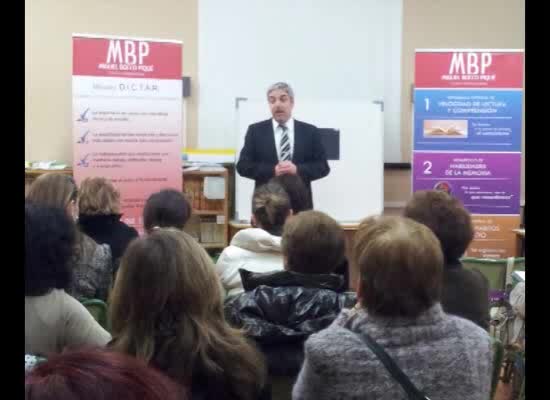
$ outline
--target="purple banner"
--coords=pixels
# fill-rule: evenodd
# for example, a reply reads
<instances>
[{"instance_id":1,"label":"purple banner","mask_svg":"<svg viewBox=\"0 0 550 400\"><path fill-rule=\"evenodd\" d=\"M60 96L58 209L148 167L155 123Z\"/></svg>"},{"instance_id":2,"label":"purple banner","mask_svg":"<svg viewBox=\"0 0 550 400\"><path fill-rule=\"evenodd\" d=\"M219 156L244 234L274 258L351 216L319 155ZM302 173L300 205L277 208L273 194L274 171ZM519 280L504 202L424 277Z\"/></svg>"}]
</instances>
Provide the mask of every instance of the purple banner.
<instances>
[{"instance_id":1,"label":"purple banner","mask_svg":"<svg viewBox=\"0 0 550 400\"><path fill-rule=\"evenodd\" d=\"M461 200L465 207L473 214L520 214L520 179L521 153L455 153L423 152L415 151L413 155L413 192L420 190L444 190Z\"/></svg>"}]
</instances>

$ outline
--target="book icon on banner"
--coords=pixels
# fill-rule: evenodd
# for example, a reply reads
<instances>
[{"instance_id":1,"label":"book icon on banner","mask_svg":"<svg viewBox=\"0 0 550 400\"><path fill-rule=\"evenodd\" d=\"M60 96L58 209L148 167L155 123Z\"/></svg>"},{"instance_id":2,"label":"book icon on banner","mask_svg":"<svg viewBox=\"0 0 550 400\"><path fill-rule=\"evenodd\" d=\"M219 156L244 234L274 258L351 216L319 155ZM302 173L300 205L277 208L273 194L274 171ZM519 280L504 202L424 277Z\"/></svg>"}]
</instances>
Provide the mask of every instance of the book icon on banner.
<instances>
[{"instance_id":1,"label":"book icon on banner","mask_svg":"<svg viewBox=\"0 0 550 400\"><path fill-rule=\"evenodd\" d=\"M424 137L454 138L468 138L468 120L424 120Z\"/></svg>"},{"instance_id":2,"label":"book icon on banner","mask_svg":"<svg viewBox=\"0 0 550 400\"><path fill-rule=\"evenodd\" d=\"M84 133L85 134L81 136L77 142L79 144L86 144L88 143L87 139L88 133L89 135L90 130L88 130Z\"/></svg>"},{"instance_id":3,"label":"book icon on banner","mask_svg":"<svg viewBox=\"0 0 550 400\"><path fill-rule=\"evenodd\" d=\"M77 165L83 167L89 167L89 163L88 159L89 155L88 153L84 158L81 158Z\"/></svg>"},{"instance_id":4,"label":"book icon on banner","mask_svg":"<svg viewBox=\"0 0 550 400\"><path fill-rule=\"evenodd\" d=\"M89 112L90 108L87 108L80 116L77 120L77 122L88 122L87 113Z\"/></svg>"}]
</instances>

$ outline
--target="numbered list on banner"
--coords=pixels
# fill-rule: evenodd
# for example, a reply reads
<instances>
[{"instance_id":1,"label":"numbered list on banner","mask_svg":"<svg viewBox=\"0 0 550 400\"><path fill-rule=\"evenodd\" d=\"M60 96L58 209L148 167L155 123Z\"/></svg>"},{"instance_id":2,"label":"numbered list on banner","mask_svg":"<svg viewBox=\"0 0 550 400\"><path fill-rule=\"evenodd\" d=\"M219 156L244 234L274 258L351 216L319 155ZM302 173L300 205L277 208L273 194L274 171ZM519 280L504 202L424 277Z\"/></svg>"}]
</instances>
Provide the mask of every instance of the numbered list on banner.
<instances>
[{"instance_id":1,"label":"numbered list on banner","mask_svg":"<svg viewBox=\"0 0 550 400\"><path fill-rule=\"evenodd\" d=\"M521 131L523 80L523 52L504 50L417 50L415 57L414 129L412 191L435 189L443 190L458 198L471 213L475 232L474 240L467 252L468 256L484 258L502 258L516 255L516 239L513 229L518 228L520 223Z\"/></svg>"},{"instance_id":2,"label":"numbered list on banner","mask_svg":"<svg viewBox=\"0 0 550 400\"><path fill-rule=\"evenodd\" d=\"M182 189L181 155L182 139L182 46L180 42L142 39L73 35L73 127L74 149L74 175L77 183L88 177L105 177L111 180L121 193L122 220L142 232L142 210L145 201L150 194L164 188Z\"/></svg>"}]
</instances>

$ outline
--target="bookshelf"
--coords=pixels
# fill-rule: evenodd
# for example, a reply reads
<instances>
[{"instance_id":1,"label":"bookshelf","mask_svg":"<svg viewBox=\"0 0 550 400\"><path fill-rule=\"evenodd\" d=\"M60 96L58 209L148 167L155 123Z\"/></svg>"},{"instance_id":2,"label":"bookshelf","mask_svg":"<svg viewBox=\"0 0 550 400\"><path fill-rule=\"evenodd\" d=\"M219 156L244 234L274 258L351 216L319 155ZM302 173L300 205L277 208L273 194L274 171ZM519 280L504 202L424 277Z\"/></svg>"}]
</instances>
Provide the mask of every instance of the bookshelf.
<instances>
[{"instance_id":1,"label":"bookshelf","mask_svg":"<svg viewBox=\"0 0 550 400\"><path fill-rule=\"evenodd\" d=\"M183 171L183 191L192 206L193 210L192 216L186 226L185 230L197 239L205 249L213 250L217 249L221 250L228 246L229 222L229 177L227 169L223 168L217 168L213 170L199 170ZM204 182L206 177L217 177L223 179L224 194L223 199L215 200L210 200L205 197L204 192Z\"/></svg>"}]
</instances>

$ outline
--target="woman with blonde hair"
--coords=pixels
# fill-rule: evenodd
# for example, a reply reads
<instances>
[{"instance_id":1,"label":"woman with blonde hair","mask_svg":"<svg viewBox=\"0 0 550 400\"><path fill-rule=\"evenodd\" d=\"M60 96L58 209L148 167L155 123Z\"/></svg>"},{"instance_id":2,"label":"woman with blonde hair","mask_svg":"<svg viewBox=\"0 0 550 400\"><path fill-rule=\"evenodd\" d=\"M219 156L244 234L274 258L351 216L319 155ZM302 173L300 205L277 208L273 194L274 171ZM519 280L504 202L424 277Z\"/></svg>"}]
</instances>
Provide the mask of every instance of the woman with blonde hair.
<instances>
[{"instance_id":1,"label":"woman with blonde hair","mask_svg":"<svg viewBox=\"0 0 550 400\"><path fill-rule=\"evenodd\" d=\"M252 272L267 272L284 270L281 246L281 237L284 224L286 220L293 212L288 194L281 185L272 182L257 188L254 192L252 200L252 228L244 229L240 231L233 237L229 246L223 250L216 264L216 269L229 298L244 292L240 276L239 269L243 269Z\"/></svg>"},{"instance_id":2,"label":"woman with blonde hair","mask_svg":"<svg viewBox=\"0 0 550 400\"><path fill-rule=\"evenodd\" d=\"M77 243L73 257L73 280L68 292L78 299L91 298L106 300L112 281L112 264L111 251L109 245L100 245L87 235L77 229ZM62 209L75 221L78 219L78 188L72 177L68 175L56 173L47 173L37 178L31 185L26 197L27 201L37 204Z\"/></svg>"},{"instance_id":3,"label":"woman with blonde hair","mask_svg":"<svg viewBox=\"0 0 550 400\"><path fill-rule=\"evenodd\" d=\"M173 228L157 228L150 234L132 242L123 257L111 297L110 319L112 328L113 340L110 345L113 350L130 354L146 361L183 385L192 388L192 399L259 399L265 392L265 366L261 355L244 337L241 332L231 328L224 318L221 289L210 258L203 248L190 235Z\"/></svg>"},{"instance_id":4,"label":"woman with blonde hair","mask_svg":"<svg viewBox=\"0 0 550 400\"><path fill-rule=\"evenodd\" d=\"M85 178L81 183L79 197L79 218L78 222L81 230L92 238L98 243L103 244L107 244L110 246L115 267L115 271L120 258L130 242L139 235L135 228L129 226L121 221L122 214L120 204L120 194L111 181L102 177Z\"/></svg>"}]
</instances>

